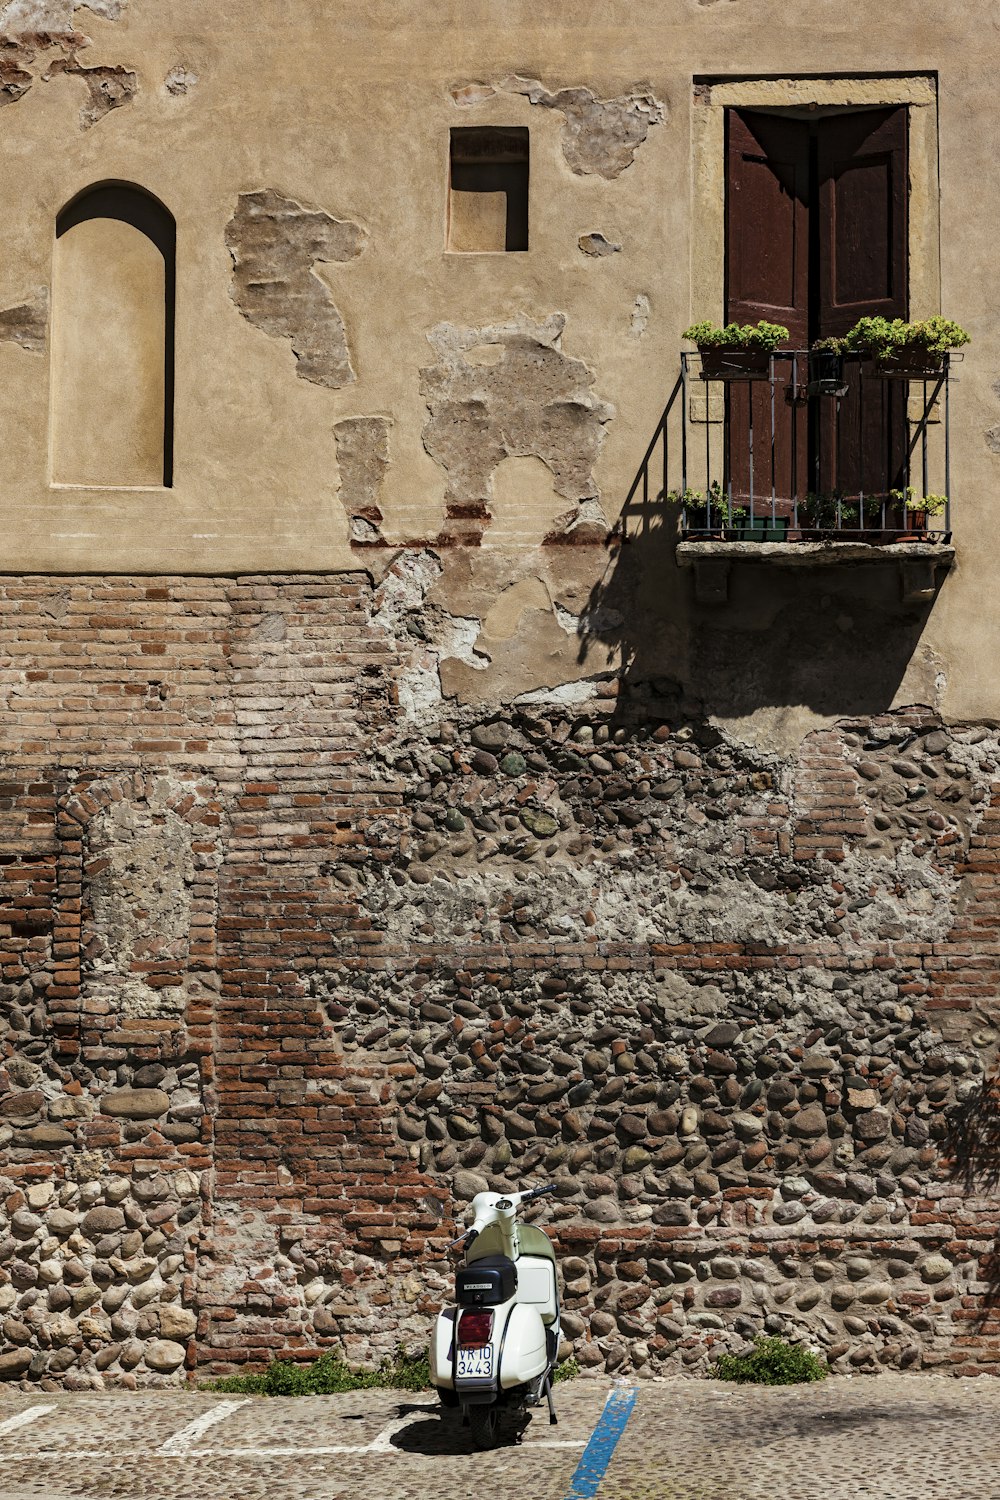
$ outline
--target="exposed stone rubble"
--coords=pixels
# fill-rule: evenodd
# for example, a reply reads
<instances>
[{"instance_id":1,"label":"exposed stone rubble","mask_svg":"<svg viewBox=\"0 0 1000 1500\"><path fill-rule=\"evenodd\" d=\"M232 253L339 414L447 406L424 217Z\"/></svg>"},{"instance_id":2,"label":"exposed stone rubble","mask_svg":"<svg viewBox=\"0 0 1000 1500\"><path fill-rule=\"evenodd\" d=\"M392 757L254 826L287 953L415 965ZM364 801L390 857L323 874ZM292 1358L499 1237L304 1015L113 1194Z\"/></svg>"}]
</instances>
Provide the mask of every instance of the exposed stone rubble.
<instances>
[{"instance_id":1,"label":"exposed stone rubble","mask_svg":"<svg viewBox=\"0 0 1000 1500\"><path fill-rule=\"evenodd\" d=\"M313 271L314 264L350 261L363 251L368 235L358 224L333 218L321 209L306 207L271 188L239 194L237 210L226 227L226 240L233 262L231 294L238 309L250 323L272 337L289 339L296 359L296 374L309 382L335 390L355 380L343 320L326 287Z\"/></svg>"},{"instance_id":2,"label":"exposed stone rubble","mask_svg":"<svg viewBox=\"0 0 1000 1500\"><path fill-rule=\"evenodd\" d=\"M28 352L43 353L45 348L48 322L49 297L47 287L38 287L29 301L16 306L0 310L0 341L15 343Z\"/></svg>"},{"instance_id":3,"label":"exposed stone rubble","mask_svg":"<svg viewBox=\"0 0 1000 1500\"><path fill-rule=\"evenodd\" d=\"M559 1182L557 1224L567 1282L565 1328L583 1365L700 1368L763 1330L810 1342L846 1371L945 1363L961 1336L964 1299L982 1285L978 1251L948 1227L946 1143L954 1116L982 1093L984 1060L995 1056L996 1027L988 1011L958 1039L922 1006L926 977L906 979L875 956L891 938L944 936L958 889L947 869L966 851L999 756L996 735L887 721L844 738L844 764L858 766L859 820L845 829L858 847L804 853L782 842L790 808L804 820L812 797L808 774L738 748L706 726L629 730L511 715L485 723L442 725L437 741L408 738L388 759L408 783L413 829L390 880L361 880L363 909L412 956L389 972L351 966L316 977L344 1055L412 1079L396 1085L397 1129L432 1180L450 1180L459 1201L489 1185L552 1176ZM649 944L665 958L626 972L589 973L579 959L508 966L502 952L598 952L613 925L624 944ZM330 1329L352 1346L366 1291L340 1297L343 1315ZM718 945L705 968L685 969L685 940ZM883 827L900 785L912 788L906 821ZM734 940L749 944L758 961L737 961ZM445 956L444 945L470 954L469 968ZM872 944L871 958L846 954Z\"/></svg>"},{"instance_id":4,"label":"exposed stone rubble","mask_svg":"<svg viewBox=\"0 0 1000 1500\"><path fill-rule=\"evenodd\" d=\"M160 1173L156 1161L133 1163L130 1176L101 1172L83 1159L77 1179L55 1177L50 1168L0 1177L0 1250L7 1275L0 1287L3 1345L0 1355L0 1381L21 1377L46 1389L99 1389L108 1381L133 1387L183 1378L189 1341L198 1323L190 1304L193 1245L200 1227L201 1191L198 1177L188 1172ZM134 1102L127 1107L133 1117L140 1113Z\"/></svg>"},{"instance_id":5,"label":"exposed stone rubble","mask_svg":"<svg viewBox=\"0 0 1000 1500\"><path fill-rule=\"evenodd\" d=\"M763 1329L814 1345L841 1369L995 1369L996 1197L1000 734L987 725L948 726L922 706L821 727L780 753L737 741L668 678L573 684L586 700L568 708L554 689L516 705L460 707L442 693L444 650L474 654L478 625L435 604L442 561L426 548L396 557L377 586L356 577L7 582L1 616L0 1127L4 1155L0 1263L8 1378L24 1383L159 1382L332 1347L365 1364L421 1343L452 1274L440 1252L464 1206L482 1185L555 1179L543 1219L556 1231L565 1274L567 1345L586 1368L701 1371ZM564 607L556 632L596 630L598 619ZM121 631L144 647L122 681Z\"/></svg>"}]
</instances>

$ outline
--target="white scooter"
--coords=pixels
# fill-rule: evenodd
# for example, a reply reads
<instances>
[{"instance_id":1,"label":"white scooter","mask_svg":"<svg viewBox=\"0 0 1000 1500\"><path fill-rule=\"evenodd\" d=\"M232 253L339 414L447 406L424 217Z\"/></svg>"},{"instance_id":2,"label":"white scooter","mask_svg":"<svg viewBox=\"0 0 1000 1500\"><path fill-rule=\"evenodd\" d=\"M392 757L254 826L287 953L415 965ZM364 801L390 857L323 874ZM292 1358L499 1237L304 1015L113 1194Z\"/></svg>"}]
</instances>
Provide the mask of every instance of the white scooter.
<instances>
[{"instance_id":1,"label":"white scooter","mask_svg":"<svg viewBox=\"0 0 1000 1500\"><path fill-rule=\"evenodd\" d=\"M551 1387L560 1343L559 1302L554 1251L547 1236L535 1226L517 1224L518 1207L555 1190L555 1183L519 1193L478 1193L472 1201L472 1226L448 1247L465 1246L465 1264L456 1271L456 1306L444 1308L438 1316L429 1354L431 1384L436 1387L443 1407L460 1407L478 1449L494 1448L499 1440L502 1415L547 1399L550 1425L557 1423Z\"/></svg>"}]
</instances>

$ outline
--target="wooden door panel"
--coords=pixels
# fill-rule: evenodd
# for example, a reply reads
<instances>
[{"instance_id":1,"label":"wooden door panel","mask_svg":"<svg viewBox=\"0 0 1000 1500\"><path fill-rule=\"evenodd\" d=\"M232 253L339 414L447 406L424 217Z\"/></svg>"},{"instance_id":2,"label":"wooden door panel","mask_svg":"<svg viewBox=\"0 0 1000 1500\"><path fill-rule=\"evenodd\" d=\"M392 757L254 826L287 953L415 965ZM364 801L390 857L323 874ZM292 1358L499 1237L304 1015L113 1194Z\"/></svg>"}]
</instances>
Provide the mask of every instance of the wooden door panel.
<instances>
[{"instance_id":1,"label":"wooden door panel","mask_svg":"<svg viewBox=\"0 0 1000 1500\"><path fill-rule=\"evenodd\" d=\"M732 110L728 112L727 235L727 318L742 323L763 319L788 325L791 347L802 347L807 336L809 249L809 140L807 122Z\"/></svg>"},{"instance_id":2,"label":"wooden door panel","mask_svg":"<svg viewBox=\"0 0 1000 1500\"><path fill-rule=\"evenodd\" d=\"M809 278L810 149L808 121L730 109L728 113L726 245L727 273L727 321L754 323L762 319L788 326L788 347L805 348L808 338ZM773 493L780 500L803 490L808 449L803 413L788 401L791 365L787 359L775 362L782 379L773 396L768 382L732 382L727 388L726 404L728 468L722 482L730 484L735 499L769 503Z\"/></svg>"},{"instance_id":3,"label":"wooden door panel","mask_svg":"<svg viewBox=\"0 0 1000 1500\"><path fill-rule=\"evenodd\" d=\"M907 111L906 107L826 117L818 123L817 171L819 296L817 338L845 334L861 315L907 316Z\"/></svg>"},{"instance_id":4,"label":"wooden door panel","mask_svg":"<svg viewBox=\"0 0 1000 1500\"><path fill-rule=\"evenodd\" d=\"M815 337L842 336L862 316L906 317L908 309L907 262L907 109L901 107L827 117L818 123L817 164L817 241L818 301ZM906 445L906 385L878 379L854 360L845 365L846 394L838 412L832 402L821 402L817 425L817 484L822 490L881 495L903 483Z\"/></svg>"}]
</instances>

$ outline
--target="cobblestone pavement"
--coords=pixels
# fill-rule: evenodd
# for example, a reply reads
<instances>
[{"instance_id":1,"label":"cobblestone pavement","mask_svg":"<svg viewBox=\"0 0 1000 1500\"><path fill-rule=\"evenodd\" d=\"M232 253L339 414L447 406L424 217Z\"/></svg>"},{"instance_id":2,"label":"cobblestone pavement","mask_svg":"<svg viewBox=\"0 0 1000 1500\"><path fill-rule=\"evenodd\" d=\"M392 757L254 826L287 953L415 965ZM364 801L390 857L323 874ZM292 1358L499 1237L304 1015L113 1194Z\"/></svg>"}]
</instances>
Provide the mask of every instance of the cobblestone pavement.
<instances>
[{"instance_id":1,"label":"cobblestone pavement","mask_svg":"<svg viewBox=\"0 0 1000 1500\"><path fill-rule=\"evenodd\" d=\"M10 1500L356 1500L567 1500L577 1464L604 1405L608 1380L582 1379L558 1389L560 1425L550 1429L543 1412L535 1415L518 1445L479 1455L454 1416L441 1417L429 1396L376 1391L323 1398L250 1399L181 1391L57 1394L0 1393L0 1497ZM979 1500L1000 1500L1000 1381L887 1375L876 1378L832 1378L818 1386L764 1389L682 1380L640 1382L637 1402L598 1492L598 1500Z\"/></svg>"}]
</instances>

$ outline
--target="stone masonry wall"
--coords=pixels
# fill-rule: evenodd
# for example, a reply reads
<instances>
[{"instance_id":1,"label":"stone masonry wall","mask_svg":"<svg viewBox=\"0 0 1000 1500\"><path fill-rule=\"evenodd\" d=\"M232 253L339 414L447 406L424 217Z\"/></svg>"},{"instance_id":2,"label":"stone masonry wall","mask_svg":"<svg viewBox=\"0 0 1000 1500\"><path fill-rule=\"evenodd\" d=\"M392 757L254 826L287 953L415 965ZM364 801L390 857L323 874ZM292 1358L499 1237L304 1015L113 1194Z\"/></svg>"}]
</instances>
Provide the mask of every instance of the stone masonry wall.
<instances>
[{"instance_id":1,"label":"stone masonry wall","mask_svg":"<svg viewBox=\"0 0 1000 1500\"><path fill-rule=\"evenodd\" d=\"M1000 734L985 725L946 726L921 706L814 732L795 755L767 754L727 738L676 684L625 679L573 710L541 702L404 713L413 633L380 613L368 578L10 579L0 589L0 1378L71 1387L151 1383L334 1346L358 1363L422 1342L450 1276L438 1251L463 1203L480 1187L554 1178L559 1194L539 1215L561 1246L567 1339L585 1367L703 1370L763 1328L819 1347L838 1369L998 1367L996 1044L1000 909Z\"/></svg>"}]
</instances>

